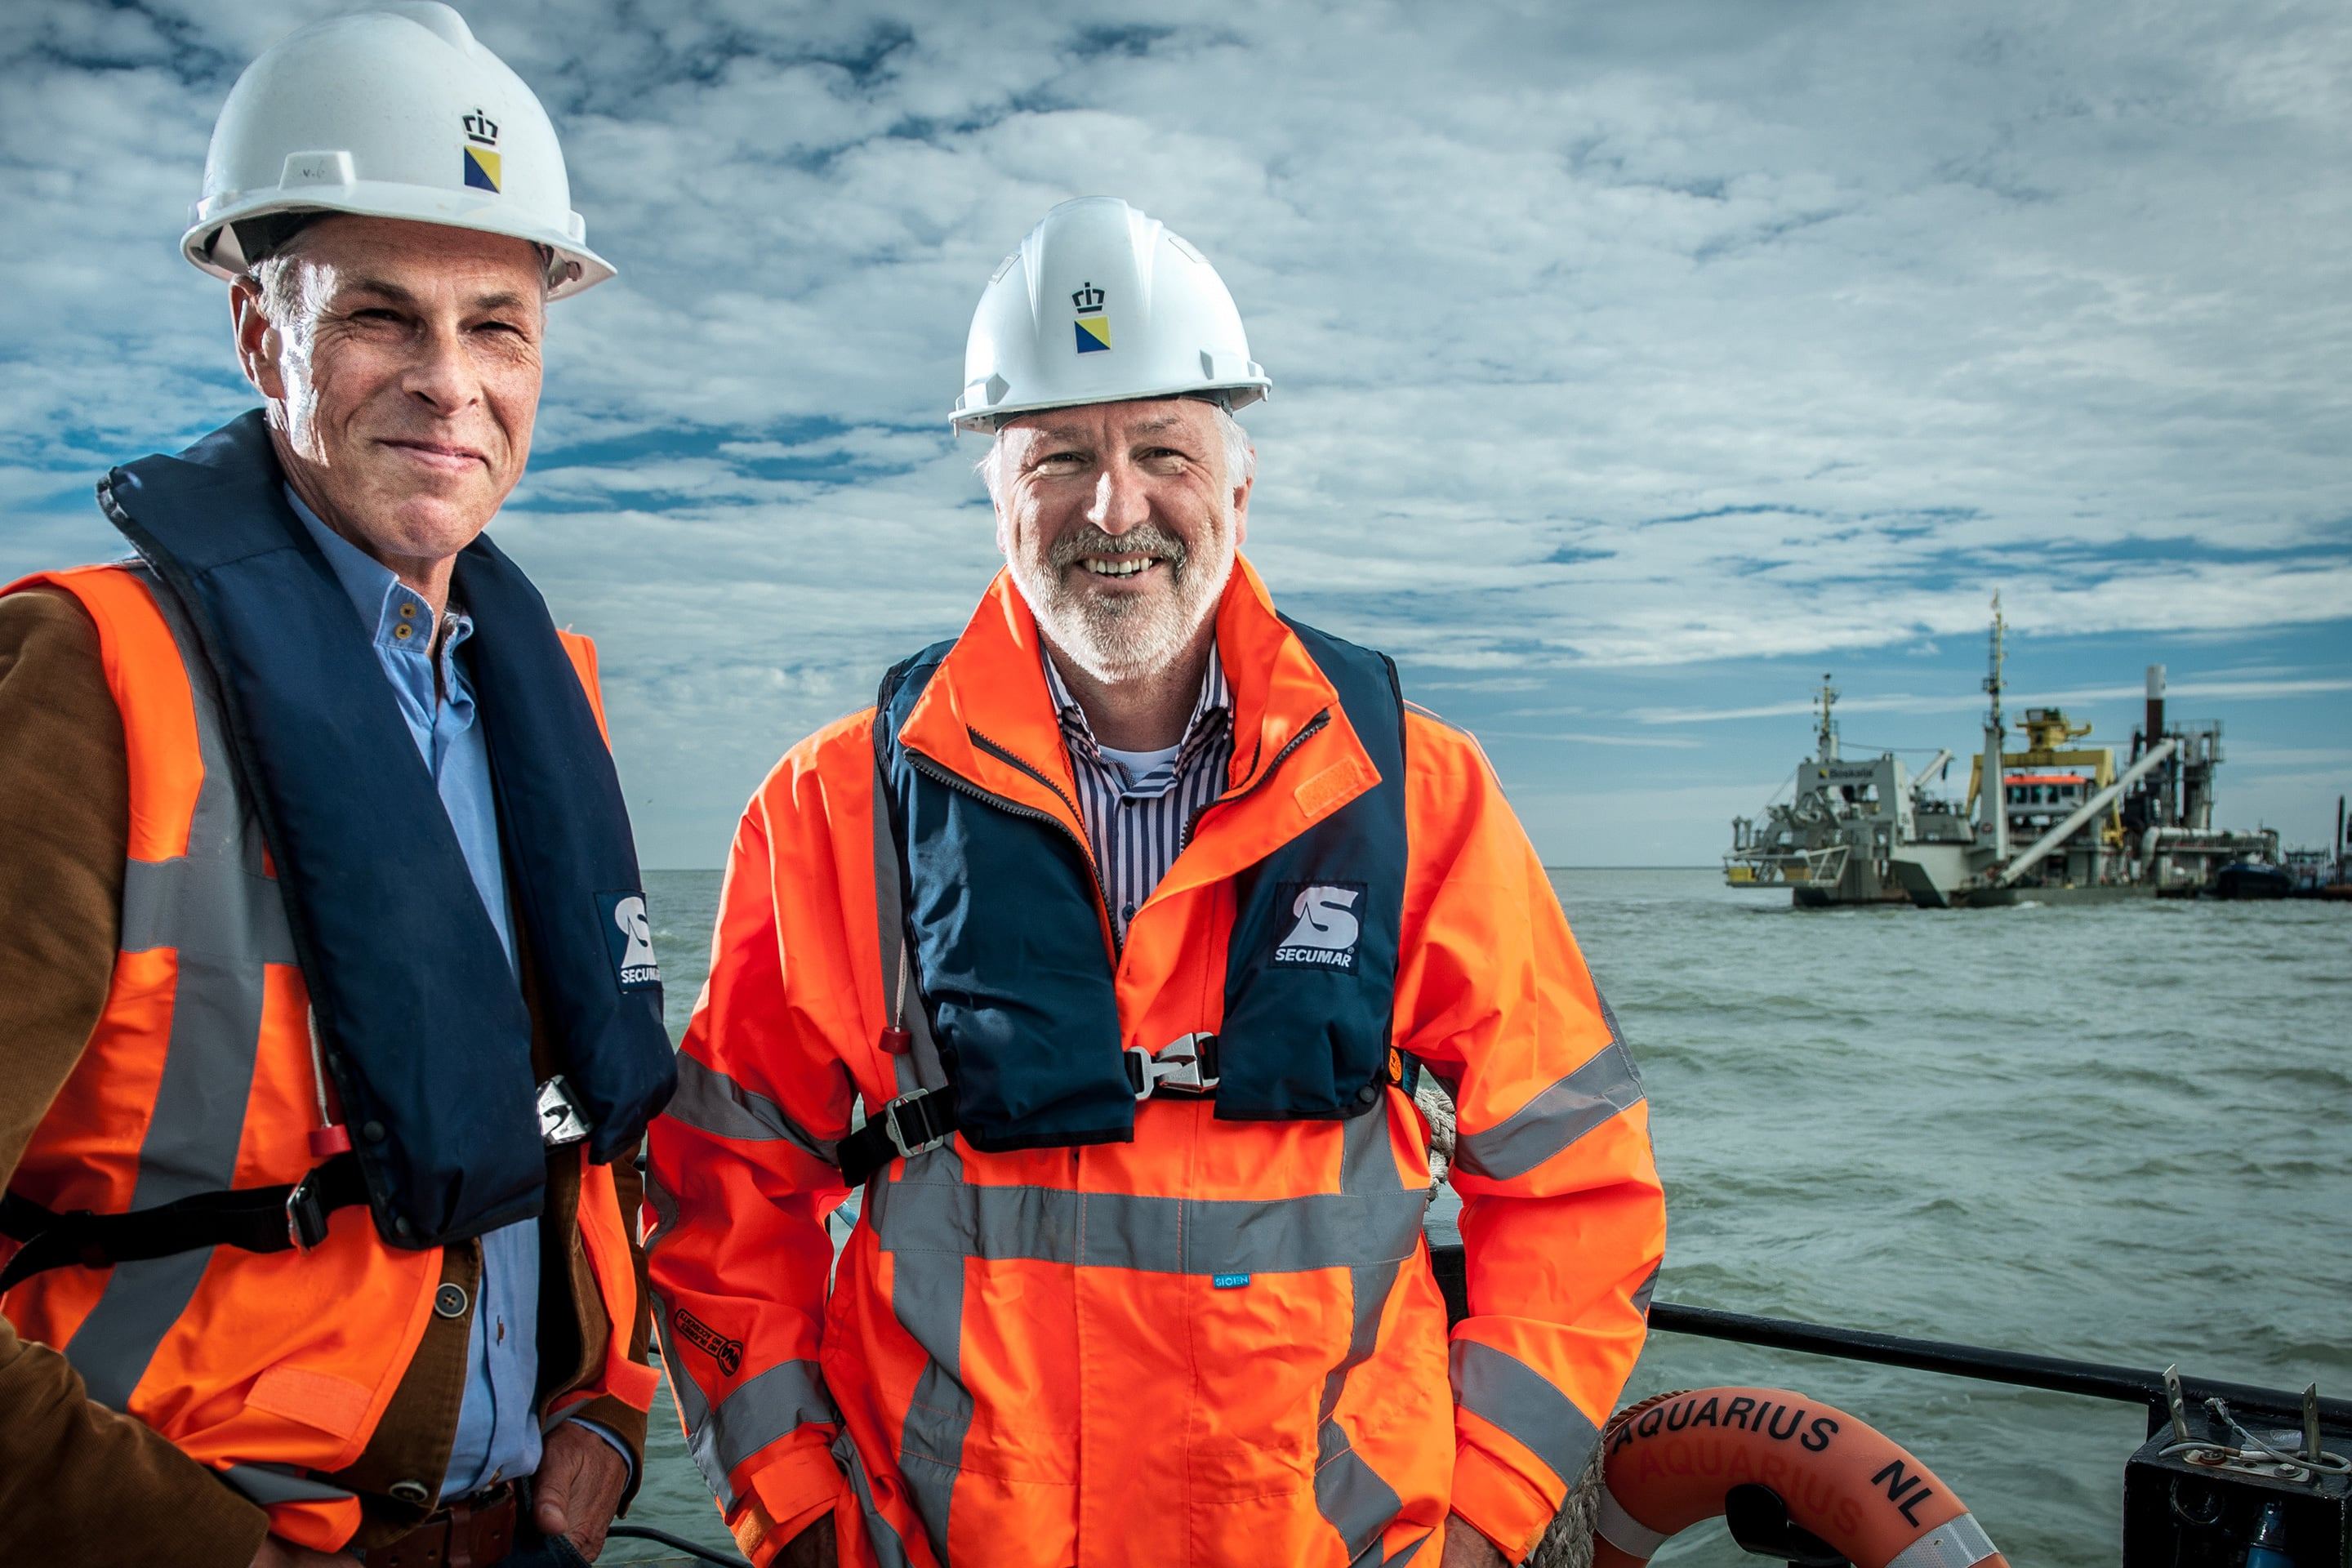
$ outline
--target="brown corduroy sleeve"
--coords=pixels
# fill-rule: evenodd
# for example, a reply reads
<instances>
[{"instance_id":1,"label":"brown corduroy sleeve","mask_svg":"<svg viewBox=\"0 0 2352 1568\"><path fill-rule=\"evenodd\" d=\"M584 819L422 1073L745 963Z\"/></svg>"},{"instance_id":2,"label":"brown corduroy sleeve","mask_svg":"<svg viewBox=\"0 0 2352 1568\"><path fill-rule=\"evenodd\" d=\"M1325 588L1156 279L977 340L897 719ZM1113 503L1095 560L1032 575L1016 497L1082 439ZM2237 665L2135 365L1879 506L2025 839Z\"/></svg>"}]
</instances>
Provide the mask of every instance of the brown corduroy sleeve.
<instances>
[{"instance_id":1,"label":"brown corduroy sleeve","mask_svg":"<svg viewBox=\"0 0 2352 1568\"><path fill-rule=\"evenodd\" d=\"M128 817L128 763L121 722L104 676L96 628L69 595L34 589L0 598L0 1185L5 1185L59 1089L74 1069L106 1002L117 948ZM267 1517L144 1424L89 1402L79 1375L57 1350L24 1340L0 1317L0 1563L144 1565L167 1562L199 1568L247 1568L267 1532Z\"/></svg>"},{"instance_id":2,"label":"brown corduroy sleeve","mask_svg":"<svg viewBox=\"0 0 2352 1568\"><path fill-rule=\"evenodd\" d=\"M642 1199L642 1178L633 1155L617 1156L612 1165L625 1234L629 1241L636 1283L636 1313L634 1322L626 1326L629 1360L642 1365L649 1364L651 1296L646 1255L638 1239L638 1215ZM609 1394L583 1404L573 1414L602 1426L626 1443L632 1453L632 1480L622 1500L619 1511L625 1513L644 1479L644 1454L649 1413L637 1410ZM594 1311L593 1300L583 1305L583 1311Z\"/></svg>"}]
</instances>

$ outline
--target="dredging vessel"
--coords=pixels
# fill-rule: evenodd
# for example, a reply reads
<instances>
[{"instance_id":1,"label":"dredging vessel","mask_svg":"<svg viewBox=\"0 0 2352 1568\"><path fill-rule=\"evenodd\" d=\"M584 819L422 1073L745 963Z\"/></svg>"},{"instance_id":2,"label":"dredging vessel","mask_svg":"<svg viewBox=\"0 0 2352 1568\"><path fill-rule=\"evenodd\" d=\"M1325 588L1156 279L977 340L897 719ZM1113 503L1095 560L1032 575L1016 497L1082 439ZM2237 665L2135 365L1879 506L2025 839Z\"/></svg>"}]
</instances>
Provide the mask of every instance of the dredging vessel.
<instances>
[{"instance_id":1,"label":"dredging vessel","mask_svg":"<svg viewBox=\"0 0 2352 1568\"><path fill-rule=\"evenodd\" d=\"M2276 831L2231 831L2213 827L2214 774L2224 755L2219 721L2183 724L2168 720L2163 665L2147 666L2145 718L2118 769L2115 747L2079 744L2092 731L2054 706L2025 710L2023 749L2004 749L2005 623L1996 595L1990 641L1989 710L1963 801L1931 793L1955 758L1943 750L1916 777L1894 751L1865 760L1842 756L1834 709L1839 694L1826 677L1816 699L1816 752L1797 765L1792 800L1768 805L1764 818L1734 817L1732 847L1724 858L1727 882L1738 887L1787 886L1798 906L1906 903L1927 908L2098 901L2151 896L2189 897L2211 889L2225 865L2280 863Z\"/></svg>"}]
</instances>

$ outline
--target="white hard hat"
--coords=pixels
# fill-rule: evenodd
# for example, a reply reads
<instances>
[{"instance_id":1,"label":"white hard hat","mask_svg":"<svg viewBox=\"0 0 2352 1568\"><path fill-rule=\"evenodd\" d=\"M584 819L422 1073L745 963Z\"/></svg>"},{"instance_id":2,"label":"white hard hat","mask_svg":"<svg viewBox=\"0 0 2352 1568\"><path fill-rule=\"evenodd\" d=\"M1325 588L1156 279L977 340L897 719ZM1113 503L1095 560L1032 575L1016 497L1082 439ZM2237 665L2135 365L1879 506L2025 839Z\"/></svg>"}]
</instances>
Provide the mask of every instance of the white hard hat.
<instances>
[{"instance_id":1,"label":"white hard hat","mask_svg":"<svg viewBox=\"0 0 2352 1568\"><path fill-rule=\"evenodd\" d=\"M1117 197L1089 197L1063 203L1048 212L992 278L976 310L966 349L963 389L950 416L958 429L988 429L1009 415L1085 404L1214 393L1233 409L1268 395L1271 379L1252 358L1237 308L1217 272L1194 247Z\"/></svg>"},{"instance_id":2,"label":"white hard hat","mask_svg":"<svg viewBox=\"0 0 2352 1568\"><path fill-rule=\"evenodd\" d=\"M584 246L585 221L571 208L567 174L554 130L533 92L445 5L411 0L322 20L296 31L255 59L233 87L215 123L202 192L181 247L190 260L213 276L235 279L250 265L234 224L299 212L343 213L429 223L514 237L550 251L550 298L572 294L615 275L614 268Z\"/></svg>"}]
</instances>

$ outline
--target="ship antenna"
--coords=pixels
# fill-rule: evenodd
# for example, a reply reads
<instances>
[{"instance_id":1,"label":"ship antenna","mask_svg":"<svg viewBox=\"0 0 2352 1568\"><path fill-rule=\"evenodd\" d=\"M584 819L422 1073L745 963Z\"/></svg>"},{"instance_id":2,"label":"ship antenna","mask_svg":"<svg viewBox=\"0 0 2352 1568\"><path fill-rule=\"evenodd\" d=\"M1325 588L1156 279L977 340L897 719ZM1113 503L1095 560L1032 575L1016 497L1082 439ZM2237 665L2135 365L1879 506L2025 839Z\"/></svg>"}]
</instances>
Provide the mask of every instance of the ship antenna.
<instances>
[{"instance_id":1,"label":"ship antenna","mask_svg":"<svg viewBox=\"0 0 2352 1568\"><path fill-rule=\"evenodd\" d=\"M1838 728L1831 710L1841 695L1832 684L1831 675L1825 672L1818 697L1817 745L1819 761L1829 762L1839 760Z\"/></svg>"},{"instance_id":2,"label":"ship antenna","mask_svg":"<svg viewBox=\"0 0 2352 1568\"><path fill-rule=\"evenodd\" d=\"M1991 700L1984 737L1984 749L1979 768L1975 802L1979 814L1979 848L1990 852L1990 862L1998 868L2009 858L2008 819L2003 742L2004 724L2000 700L2003 688L2004 636L2006 625L1997 590L1992 598L1992 619L1990 638L1990 672L1982 683Z\"/></svg>"},{"instance_id":3,"label":"ship antenna","mask_svg":"<svg viewBox=\"0 0 2352 1568\"><path fill-rule=\"evenodd\" d=\"M2001 610L2000 592L1996 591L1991 601L1993 614L1990 635L1990 672L1982 686L1990 697L1990 711L1988 723L1996 731L2003 731L2004 726L2000 699L2004 689L2003 668L2005 656L2004 642L2006 621Z\"/></svg>"}]
</instances>

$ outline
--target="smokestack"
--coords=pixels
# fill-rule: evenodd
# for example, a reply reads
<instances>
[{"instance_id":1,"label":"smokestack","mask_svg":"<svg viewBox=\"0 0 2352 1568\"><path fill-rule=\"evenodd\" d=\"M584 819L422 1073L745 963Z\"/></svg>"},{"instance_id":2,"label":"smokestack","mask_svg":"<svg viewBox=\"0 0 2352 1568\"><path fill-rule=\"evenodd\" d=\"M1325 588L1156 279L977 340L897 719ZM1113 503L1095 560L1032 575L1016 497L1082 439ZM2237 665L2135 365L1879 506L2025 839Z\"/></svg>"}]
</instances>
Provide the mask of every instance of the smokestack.
<instances>
[{"instance_id":1,"label":"smokestack","mask_svg":"<svg viewBox=\"0 0 2352 1568\"><path fill-rule=\"evenodd\" d=\"M2166 668L2161 663L2147 666L2146 685L2146 743L2151 748L2160 741L2165 731L2165 710Z\"/></svg>"}]
</instances>

